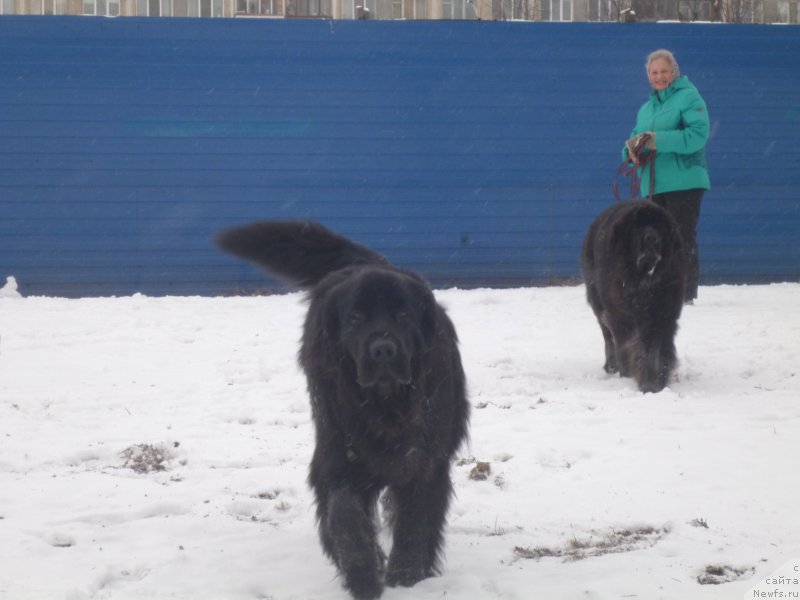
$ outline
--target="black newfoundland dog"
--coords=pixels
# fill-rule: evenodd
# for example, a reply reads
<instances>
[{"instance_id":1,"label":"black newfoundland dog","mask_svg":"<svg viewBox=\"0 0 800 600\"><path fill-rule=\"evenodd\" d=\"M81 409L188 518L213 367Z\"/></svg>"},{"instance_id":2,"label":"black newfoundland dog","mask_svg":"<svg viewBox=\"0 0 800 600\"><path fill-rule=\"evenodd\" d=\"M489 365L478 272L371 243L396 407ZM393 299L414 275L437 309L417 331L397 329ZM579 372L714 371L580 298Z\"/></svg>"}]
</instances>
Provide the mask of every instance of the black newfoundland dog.
<instances>
[{"instance_id":1,"label":"black newfoundland dog","mask_svg":"<svg viewBox=\"0 0 800 600\"><path fill-rule=\"evenodd\" d=\"M605 371L633 377L642 392L658 392L665 387L676 364L674 340L683 304L686 270L680 234L674 219L662 208L649 201L628 201L612 205L601 213L589 227L582 246L581 267L586 286L587 298L600 325L605 342Z\"/></svg>"},{"instance_id":2,"label":"black newfoundland dog","mask_svg":"<svg viewBox=\"0 0 800 600\"><path fill-rule=\"evenodd\" d=\"M221 232L217 237L217 247L259 265L309 291L309 303L298 361L306 375L316 433L316 443L308 480L315 494L321 545L343 575L346 586L355 598L378 598L385 586L410 586L438 572L446 514L452 493L450 461L466 437L469 411L455 328L442 307L438 305L427 282L417 274L394 267L374 251L337 235L317 223L265 221ZM386 505L392 507L393 545L387 561L377 539L377 500L383 489L387 489Z\"/></svg>"}]
</instances>

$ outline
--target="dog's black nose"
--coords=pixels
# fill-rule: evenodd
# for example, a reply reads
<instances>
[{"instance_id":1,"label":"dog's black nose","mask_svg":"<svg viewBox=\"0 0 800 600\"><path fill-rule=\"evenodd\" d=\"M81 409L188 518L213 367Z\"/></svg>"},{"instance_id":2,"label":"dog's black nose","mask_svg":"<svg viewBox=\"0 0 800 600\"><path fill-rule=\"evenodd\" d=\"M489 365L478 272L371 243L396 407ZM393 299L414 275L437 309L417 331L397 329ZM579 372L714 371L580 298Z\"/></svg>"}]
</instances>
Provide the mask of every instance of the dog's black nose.
<instances>
[{"instance_id":1,"label":"dog's black nose","mask_svg":"<svg viewBox=\"0 0 800 600\"><path fill-rule=\"evenodd\" d=\"M389 339L382 338L372 342L369 347L369 354L372 359L378 362L386 363L394 361L396 359L398 352L398 348L396 343Z\"/></svg>"}]
</instances>

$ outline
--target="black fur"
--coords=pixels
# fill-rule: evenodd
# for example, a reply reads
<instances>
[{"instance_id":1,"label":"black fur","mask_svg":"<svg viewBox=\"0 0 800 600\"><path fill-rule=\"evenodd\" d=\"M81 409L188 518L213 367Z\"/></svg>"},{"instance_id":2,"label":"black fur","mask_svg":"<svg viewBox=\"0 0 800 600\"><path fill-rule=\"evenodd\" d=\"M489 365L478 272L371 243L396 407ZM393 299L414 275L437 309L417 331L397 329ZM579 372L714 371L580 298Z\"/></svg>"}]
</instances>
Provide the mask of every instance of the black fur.
<instances>
[{"instance_id":1,"label":"black fur","mask_svg":"<svg viewBox=\"0 0 800 600\"><path fill-rule=\"evenodd\" d=\"M449 463L467 434L468 412L465 383L454 326L422 277L391 265L378 254L311 222L263 222L222 232L217 238L219 248L258 264L310 291L299 362L306 375L316 433L316 445L308 478L316 498L318 523L322 547L344 576L345 584L355 598L378 598L385 586L409 586L438 572L446 514L452 493ZM393 509L393 545L387 561L378 543L376 511L378 496L387 487Z\"/></svg>"},{"instance_id":2,"label":"black fur","mask_svg":"<svg viewBox=\"0 0 800 600\"><path fill-rule=\"evenodd\" d=\"M674 341L683 304L686 270L681 237L675 220L663 209L651 202L641 201L628 201L612 205L601 213L589 227L582 246L581 267L586 286L587 299L597 318L605 341L605 371L633 377L642 392L658 392L666 386L677 362Z\"/></svg>"}]
</instances>

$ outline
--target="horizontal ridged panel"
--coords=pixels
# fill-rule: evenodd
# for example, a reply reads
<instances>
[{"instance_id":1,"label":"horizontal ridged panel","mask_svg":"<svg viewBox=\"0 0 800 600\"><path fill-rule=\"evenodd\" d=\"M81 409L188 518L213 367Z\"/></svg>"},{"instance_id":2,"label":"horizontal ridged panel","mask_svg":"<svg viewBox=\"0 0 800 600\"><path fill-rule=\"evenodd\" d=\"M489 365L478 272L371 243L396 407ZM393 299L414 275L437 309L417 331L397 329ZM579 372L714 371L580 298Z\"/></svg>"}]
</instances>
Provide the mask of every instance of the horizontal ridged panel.
<instances>
[{"instance_id":1,"label":"horizontal ridged panel","mask_svg":"<svg viewBox=\"0 0 800 600\"><path fill-rule=\"evenodd\" d=\"M0 17L0 276L15 275L24 294L95 295L126 294L209 294L282 287L257 269L216 252L211 241L219 228L263 218L311 218L373 247L398 264L423 272L435 285L514 286L577 279L579 246L588 223L613 199L610 185L637 109L648 92L642 61L654 44L672 49L707 101L713 125L708 154L713 188L704 199L699 236L704 283L800 279L800 92L795 70L800 44L798 27L644 24L306 21L33 17Z\"/></svg>"}]
</instances>

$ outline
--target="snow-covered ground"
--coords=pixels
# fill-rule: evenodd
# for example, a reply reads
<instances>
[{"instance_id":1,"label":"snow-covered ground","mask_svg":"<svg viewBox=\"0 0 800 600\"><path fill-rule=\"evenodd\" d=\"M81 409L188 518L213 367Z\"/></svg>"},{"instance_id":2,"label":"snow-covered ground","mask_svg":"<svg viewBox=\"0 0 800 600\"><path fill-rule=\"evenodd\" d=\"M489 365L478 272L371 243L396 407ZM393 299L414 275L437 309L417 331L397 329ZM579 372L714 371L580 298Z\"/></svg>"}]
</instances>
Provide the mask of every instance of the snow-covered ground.
<instances>
[{"instance_id":1,"label":"snow-covered ground","mask_svg":"<svg viewBox=\"0 0 800 600\"><path fill-rule=\"evenodd\" d=\"M445 572L410 589L387 589L385 599L731 599L748 598L782 564L798 565L800 541L800 283L775 285L702 287L696 305L685 308L677 341L680 364L677 380L661 393L641 395L630 380L604 374L601 333L579 287L435 292L458 328L473 408L470 443L453 469L456 493L448 519ZM313 440L305 383L294 361L305 307L301 295L223 298L141 296L97 299L19 298L8 285L0 301L0 599L65 599L318 600L348 598L317 541L312 498L304 480ZM486 480L469 478L477 460L491 464Z\"/></svg>"}]
</instances>

